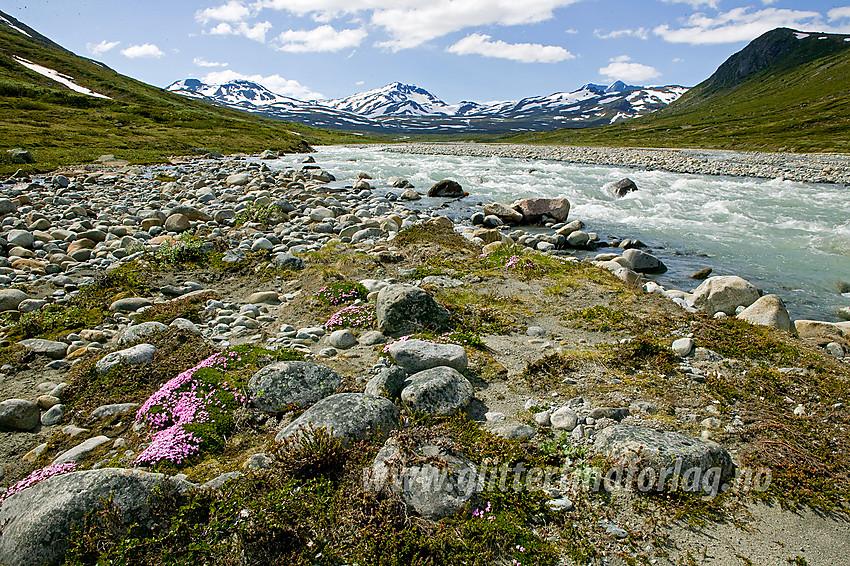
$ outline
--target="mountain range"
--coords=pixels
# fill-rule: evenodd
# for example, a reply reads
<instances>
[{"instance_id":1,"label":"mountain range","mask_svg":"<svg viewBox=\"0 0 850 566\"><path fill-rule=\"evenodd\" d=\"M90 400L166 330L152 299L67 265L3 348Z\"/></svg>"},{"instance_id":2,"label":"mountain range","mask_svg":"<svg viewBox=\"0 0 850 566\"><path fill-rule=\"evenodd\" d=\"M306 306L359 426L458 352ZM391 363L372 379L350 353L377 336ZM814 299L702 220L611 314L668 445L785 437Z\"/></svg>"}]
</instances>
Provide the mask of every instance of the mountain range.
<instances>
[{"instance_id":1,"label":"mountain range","mask_svg":"<svg viewBox=\"0 0 850 566\"><path fill-rule=\"evenodd\" d=\"M303 101L277 94L257 83L245 80L236 80L222 84L208 84L192 78L177 81L166 88L170 91L217 105L250 112L267 117L297 122L325 128L390 133L499 133L554 130L560 128L579 128L609 124L645 115L668 105L688 90L683 86L644 87L627 85L619 80L610 86L587 84L575 91L526 98L521 100L489 103L463 101L457 104L448 104L421 87L395 82L382 87L339 99Z\"/></svg>"}]
</instances>

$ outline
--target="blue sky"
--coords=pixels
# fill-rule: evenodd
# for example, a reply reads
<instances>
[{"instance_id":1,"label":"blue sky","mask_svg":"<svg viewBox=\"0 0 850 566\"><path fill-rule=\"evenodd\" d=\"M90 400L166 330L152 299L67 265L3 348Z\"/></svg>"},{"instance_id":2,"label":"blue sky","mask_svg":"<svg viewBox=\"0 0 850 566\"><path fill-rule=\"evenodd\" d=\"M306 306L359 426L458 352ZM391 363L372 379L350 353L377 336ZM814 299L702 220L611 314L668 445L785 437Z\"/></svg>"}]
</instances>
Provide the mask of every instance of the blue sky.
<instances>
[{"instance_id":1,"label":"blue sky","mask_svg":"<svg viewBox=\"0 0 850 566\"><path fill-rule=\"evenodd\" d=\"M251 78L277 92L302 99L339 98L397 81L420 85L447 102L509 100L576 89L585 83L678 84L690 87L708 77L720 63L765 31L782 26L811 31L850 33L850 2L783 0L425 0L108 0L4 0L1 9L74 52L99 60L121 73L161 87L183 78L193 77L219 83L234 78Z\"/></svg>"}]
</instances>

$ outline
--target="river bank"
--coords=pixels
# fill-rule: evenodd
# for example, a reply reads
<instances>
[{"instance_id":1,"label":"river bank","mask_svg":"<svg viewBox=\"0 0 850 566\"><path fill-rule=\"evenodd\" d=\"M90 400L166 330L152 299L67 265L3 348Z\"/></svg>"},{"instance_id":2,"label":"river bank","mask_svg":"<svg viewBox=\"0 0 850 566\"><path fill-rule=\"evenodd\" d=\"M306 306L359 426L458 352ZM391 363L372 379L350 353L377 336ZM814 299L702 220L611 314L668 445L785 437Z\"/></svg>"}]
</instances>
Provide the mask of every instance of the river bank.
<instances>
[{"instance_id":1,"label":"river bank","mask_svg":"<svg viewBox=\"0 0 850 566\"><path fill-rule=\"evenodd\" d=\"M846 362L787 331L749 324L733 315L758 292L705 302L728 316L697 312L697 297L638 284L634 272L659 268L637 249L610 248L594 263L569 257L568 241L584 247L594 236L566 222L564 199L528 204L528 221L544 213L553 217L541 227L486 228L470 216L474 203L451 219L444 213L455 199L427 196L369 168L365 159L343 174L314 157L269 155L187 160L147 167L84 166L4 187L4 235L2 359L0 455L5 485L38 474L0 506L0 521L11 520L0 537L0 562L24 565L36 554L59 564L69 535L79 556L167 563L190 557L199 563L256 558L257 563L330 561L369 564L426 556L435 563L628 564L636 561L670 565L711 552L717 564L786 562L798 558L817 563L840 563L845 522L832 516L767 510L748 491L758 470L771 468L773 484L759 485L760 497L842 513L846 496L847 437L835 430L848 425ZM702 475L710 465L730 489L712 500L674 488L671 497L634 490L627 480L599 490L581 487L623 462L616 449L637 442L665 458L675 450ZM361 479L398 461L403 455L407 474L432 465L504 474L474 494L424 489L408 494L376 492ZM111 488L127 490L113 500L154 525L151 532L130 538L117 522L90 520L75 538L61 518L94 511ZM166 481L152 472L164 472L190 501L146 508L153 481ZM304 422L327 427L350 444L317 440L304 451L288 435ZM579 485L538 485L533 473L564 469ZM414 296L410 305L387 317L396 298ZM198 435L195 443L174 448L187 432ZM667 460L644 461L649 470L666 469ZM216 398L194 396L215 386ZM748 521L743 543L737 521Z\"/></svg>"},{"instance_id":2,"label":"river bank","mask_svg":"<svg viewBox=\"0 0 850 566\"><path fill-rule=\"evenodd\" d=\"M807 183L832 183L850 185L850 156L839 154L747 153L717 150L583 147L575 146L546 146L502 144L454 143L413 143L401 145L388 146L383 150L399 153L488 157L494 156L534 160L553 160L573 163L616 166L648 170L659 170L685 174L722 175L771 179L783 179Z\"/></svg>"}]
</instances>

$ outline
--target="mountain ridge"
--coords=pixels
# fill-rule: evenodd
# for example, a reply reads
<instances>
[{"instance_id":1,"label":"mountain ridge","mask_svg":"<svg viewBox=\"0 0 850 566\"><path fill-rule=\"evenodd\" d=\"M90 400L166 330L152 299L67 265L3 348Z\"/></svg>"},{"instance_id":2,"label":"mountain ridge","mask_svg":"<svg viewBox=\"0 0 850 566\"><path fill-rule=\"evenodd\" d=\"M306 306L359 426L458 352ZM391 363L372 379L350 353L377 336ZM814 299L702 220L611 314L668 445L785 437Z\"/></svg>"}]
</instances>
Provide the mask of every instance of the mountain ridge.
<instances>
[{"instance_id":1,"label":"mountain ridge","mask_svg":"<svg viewBox=\"0 0 850 566\"><path fill-rule=\"evenodd\" d=\"M297 121L317 126L401 133L456 133L462 129L467 133L500 133L525 130L548 130L560 127L584 127L633 118L662 108L685 93L687 88L676 85L653 87L631 86L619 81L609 85L586 84L576 91L529 97L516 101L504 101L486 104L472 101L448 104L424 88L414 85L397 82L339 99L301 101L275 93L260 84L245 80L232 81L218 85L204 83L197 79L181 79L166 87L173 92L212 103L277 118Z\"/></svg>"}]
</instances>

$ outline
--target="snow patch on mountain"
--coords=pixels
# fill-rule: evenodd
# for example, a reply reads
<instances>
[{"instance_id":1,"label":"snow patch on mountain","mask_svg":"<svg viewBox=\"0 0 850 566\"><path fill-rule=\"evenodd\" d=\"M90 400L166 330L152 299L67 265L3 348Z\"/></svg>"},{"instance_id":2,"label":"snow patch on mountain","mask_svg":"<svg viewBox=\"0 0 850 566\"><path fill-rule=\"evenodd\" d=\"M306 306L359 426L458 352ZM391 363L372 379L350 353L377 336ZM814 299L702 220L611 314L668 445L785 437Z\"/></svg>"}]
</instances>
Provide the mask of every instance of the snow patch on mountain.
<instances>
[{"instance_id":1,"label":"snow patch on mountain","mask_svg":"<svg viewBox=\"0 0 850 566\"><path fill-rule=\"evenodd\" d=\"M72 77L62 74L52 69L39 65L20 57L13 55L13 59L20 64L31 70L59 83L76 92L97 98L110 99L108 96L95 92L87 88L81 86L75 83Z\"/></svg>"}]
</instances>

